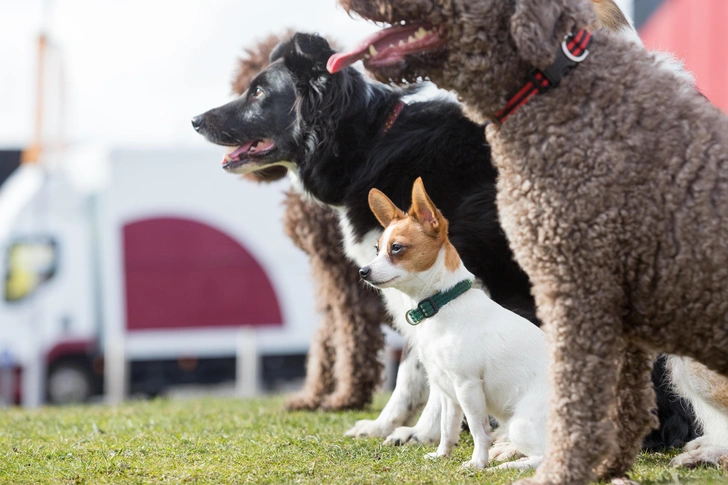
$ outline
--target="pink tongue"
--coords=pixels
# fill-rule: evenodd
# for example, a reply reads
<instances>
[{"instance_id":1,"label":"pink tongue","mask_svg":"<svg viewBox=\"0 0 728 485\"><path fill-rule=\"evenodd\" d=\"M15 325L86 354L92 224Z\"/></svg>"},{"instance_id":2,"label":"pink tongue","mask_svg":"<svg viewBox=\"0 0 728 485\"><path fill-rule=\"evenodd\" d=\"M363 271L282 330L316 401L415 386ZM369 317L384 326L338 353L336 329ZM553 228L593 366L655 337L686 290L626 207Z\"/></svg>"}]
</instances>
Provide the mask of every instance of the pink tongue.
<instances>
[{"instance_id":1,"label":"pink tongue","mask_svg":"<svg viewBox=\"0 0 728 485\"><path fill-rule=\"evenodd\" d=\"M270 149L274 146L274 142L271 140L265 140L264 142L262 139L256 147L255 151L258 152Z\"/></svg>"},{"instance_id":2,"label":"pink tongue","mask_svg":"<svg viewBox=\"0 0 728 485\"><path fill-rule=\"evenodd\" d=\"M252 140L241 146L232 152L227 155L232 159L236 159L240 154L247 152L255 140Z\"/></svg>"},{"instance_id":3,"label":"pink tongue","mask_svg":"<svg viewBox=\"0 0 728 485\"><path fill-rule=\"evenodd\" d=\"M335 53L327 60L327 70L332 74L333 74L353 64L364 57L366 50L356 49L345 53Z\"/></svg>"}]
</instances>

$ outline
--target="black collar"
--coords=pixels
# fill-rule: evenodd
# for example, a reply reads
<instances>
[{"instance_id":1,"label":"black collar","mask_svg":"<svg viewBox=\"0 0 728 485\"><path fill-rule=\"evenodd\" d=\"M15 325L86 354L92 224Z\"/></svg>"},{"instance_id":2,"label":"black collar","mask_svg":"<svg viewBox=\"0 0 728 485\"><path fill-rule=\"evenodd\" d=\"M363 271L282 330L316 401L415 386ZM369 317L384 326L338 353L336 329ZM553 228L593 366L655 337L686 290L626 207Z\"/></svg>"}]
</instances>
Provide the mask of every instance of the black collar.
<instances>
[{"instance_id":1,"label":"black collar","mask_svg":"<svg viewBox=\"0 0 728 485\"><path fill-rule=\"evenodd\" d=\"M545 92L559 84L566 73L584 60L590 54L588 49L593 35L585 29L581 29L575 34L570 34L566 36L557 54L556 61L542 71L535 68L528 72L526 84L509 100L505 107L488 117L499 127L510 115L527 102L533 95Z\"/></svg>"}]
</instances>

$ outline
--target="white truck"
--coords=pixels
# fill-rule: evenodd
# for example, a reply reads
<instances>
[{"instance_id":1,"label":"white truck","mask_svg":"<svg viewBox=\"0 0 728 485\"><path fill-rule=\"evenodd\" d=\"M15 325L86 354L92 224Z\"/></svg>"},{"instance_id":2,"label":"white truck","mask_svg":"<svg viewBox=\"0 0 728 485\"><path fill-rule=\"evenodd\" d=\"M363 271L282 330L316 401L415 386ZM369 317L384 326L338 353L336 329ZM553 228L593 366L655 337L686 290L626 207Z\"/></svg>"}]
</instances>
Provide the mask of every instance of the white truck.
<instances>
[{"instance_id":1,"label":"white truck","mask_svg":"<svg viewBox=\"0 0 728 485\"><path fill-rule=\"evenodd\" d=\"M57 403L86 400L103 392L105 338L124 338L123 350L129 369L129 392L157 395L173 384L222 382L235 379L236 338L241 327L256 328L256 347L260 362L259 385L273 388L279 381L304 377L304 358L317 319L306 257L284 236L281 219L284 184L262 187L226 174L214 162L220 157L217 149L140 150L84 148L47 156L44 164L18 166L0 186L0 272L2 287L0 302L0 399L32 405L47 401Z\"/></svg>"}]
</instances>

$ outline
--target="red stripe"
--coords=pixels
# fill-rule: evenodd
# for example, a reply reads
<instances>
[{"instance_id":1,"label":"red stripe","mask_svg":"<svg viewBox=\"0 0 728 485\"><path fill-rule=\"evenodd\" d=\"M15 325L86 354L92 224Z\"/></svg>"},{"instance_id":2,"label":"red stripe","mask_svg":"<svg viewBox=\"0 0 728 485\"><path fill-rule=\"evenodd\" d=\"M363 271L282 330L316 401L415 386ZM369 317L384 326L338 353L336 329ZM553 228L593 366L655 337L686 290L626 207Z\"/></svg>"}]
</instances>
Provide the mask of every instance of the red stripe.
<instances>
[{"instance_id":1,"label":"red stripe","mask_svg":"<svg viewBox=\"0 0 728 485\"><path fill-rule=\"evenodd\" d=\"M567 44L567 48L571 51L574 47L574 45L580 42L582 37L584 34L585 30L580 30L577 34L576 36L572 37L569 43Z\"/></svg>"},{"instance_id":2,"label":"red stripe","mask_svg":"<svg viewBox=\"0 0 728 485\"><path fill-rule=\"evenodd\" d=\"M504 110L507 109L530 89L533 89L533 85L530 81L525 85L524 85L520 91L509 100L504 109Z\"/></svg>"},{"instance_id":3,"label":"red stripe","mask_svg":"<svg viewBox=\"0 0 728 485\"><path fill-rule=\"evenodd\" d=\"M509 116L528 101L531 97L538 93L538 91L534 90L525 98L517 105L502 117L498 117L500 123L502 124L508 117Z\"/></svg>"},{"instance_id":4,"label":"red stripe","mask_svg":"<svg viewBox=\"0 0 728 485\"><path fill-rule=\"evenodd\" d=\"M528 99L533 93L539 91L533 86L531 86L531 90L523 94L523 96L511 98L509 105L495 113L495 117L500 120L502 117L506 117L519 106L520 106L524 99Z\"/></svg>"},{"instance_id":5,"label":"red stripe","mask_svg":"<svg viewBox=\"0 0 728 485\"><path fill-rule=\"evenodd\" d=\"M550 82L541 71L537 71L533 80L527 82L508 102L504 108L496 112L494 116L501 124L514 112L519 108L528 102L529 99L540 91L540 88L549 88ZM566 46L570 53L575 56L580 56L587 48L591 39L592 33L583 28L573 37L569 41Z\"/></svg>"},{"instance_id":6,"label":"red stripe","mask_svg":"<svg viewBox=\"0 0 728 485\"><path fill-rule=\"evenodd\" d=\"M569 49L572 54L576 56L580 55L585 51L587 46L588 46L591 35L590 33L586 33L588 34L584 40L577 45L575 49L570 47Z\"/></svg>"}]
</instances>

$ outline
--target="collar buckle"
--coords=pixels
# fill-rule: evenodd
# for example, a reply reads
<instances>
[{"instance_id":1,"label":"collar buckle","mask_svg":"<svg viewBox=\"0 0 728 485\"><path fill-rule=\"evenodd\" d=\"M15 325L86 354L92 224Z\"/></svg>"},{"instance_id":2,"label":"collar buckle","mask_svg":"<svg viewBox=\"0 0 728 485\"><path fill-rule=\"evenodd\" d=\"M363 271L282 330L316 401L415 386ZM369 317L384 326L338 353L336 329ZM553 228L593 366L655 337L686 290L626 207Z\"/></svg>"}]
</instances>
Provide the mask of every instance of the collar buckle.
<instances>
[{"instance_id":1,"label":"collar buckle","mask_svg":"<svg viewBox=\"0 0 728 485\"><path fill-rule=\"evenodd\" d=\"M584 49L580 55L573 54L569 47L568 43L575 37L574 34L568 34L564 39L554 62L543 70L543 74L550 82L554 86L558 85L569 70L578 64L582 62L589 56L589 49ZM580 46L577 42L575 49Z\"/></svg>"},{"instance_id":2,"label":"collar buckle","mask_svg":"<svg viewBox=\"0 0 728 485\"><path fill-rule=\"evenodd\" d=\"M438 313L440 308L434 300L433 297L428 297L418 302L418 308L428 318L433 316ZM429 313L423 305L425 303L429 303L432 308L432 313Z\"/></svg>"},{"instance_id":3,"label":"collar buckle","mask_svg":"<svg viewBox=\"0 0 728 485\"><path fill-rule=\"evenodd\" d=\"M590 52L588 48L591 42L591 33L583 28L575 34L571 33L566 35L558 50L554 62L543 70L533 68L526 75L526 83L509 100L504 108L492 114L489 118L498 127L502 126L506 118L526 103L535 94L541 94L560 84L566 74L589 56Z\"/></svg>"}]
</instances>

